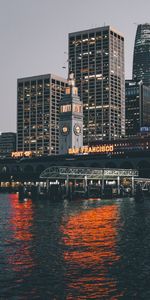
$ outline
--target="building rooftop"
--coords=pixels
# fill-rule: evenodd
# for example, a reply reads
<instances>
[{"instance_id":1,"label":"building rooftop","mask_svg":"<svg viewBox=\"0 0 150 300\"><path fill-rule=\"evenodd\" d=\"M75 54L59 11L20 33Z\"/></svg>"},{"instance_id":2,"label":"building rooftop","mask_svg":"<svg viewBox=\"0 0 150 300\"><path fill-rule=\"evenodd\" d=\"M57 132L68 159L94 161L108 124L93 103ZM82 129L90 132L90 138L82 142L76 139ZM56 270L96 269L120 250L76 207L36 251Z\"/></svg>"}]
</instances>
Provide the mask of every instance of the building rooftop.
<instances>
[{"instance_id":1,"label":"building rooftop","mask_svg":"<svg viewBox=\"0 0 150 300\"><path fill-rule=\"evenodd\" d=\"M57 75L50 73L47 74L37 75L30 76L19 78L16 80L20 82L21 81L35 80L40 79L38 78L44 79L48 77L50 77L56 80L63 81L67 83L67 79Z\"/></svg>"},{"instance_id":2,"label":"building rooftop","mask_svg":"<svg viewBox=\"0 0 150 300\"><path fill-rule=\"evenodd\" d=\"M106 26L99 27L88 29L87 29L75 32L69 33L69 36L73 36L78 34L87 33L97 32L101 30L101 31L110 30L111 30L121 36L124 37L124 35L114 28L112 26L108 25Z\"/></svg>"}]
</instances>

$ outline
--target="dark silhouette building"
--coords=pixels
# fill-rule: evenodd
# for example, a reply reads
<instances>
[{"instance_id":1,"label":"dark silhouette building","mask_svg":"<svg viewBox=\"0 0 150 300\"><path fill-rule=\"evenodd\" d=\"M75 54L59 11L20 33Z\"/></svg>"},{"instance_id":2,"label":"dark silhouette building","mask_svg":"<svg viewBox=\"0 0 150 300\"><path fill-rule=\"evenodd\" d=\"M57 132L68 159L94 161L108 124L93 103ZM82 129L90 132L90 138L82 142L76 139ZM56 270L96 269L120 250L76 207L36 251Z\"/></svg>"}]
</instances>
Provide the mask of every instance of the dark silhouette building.
<instances>
[{"instance_id":1,"label":"dark silhouette building","mask_svg":"<svg viewBox=\"0 0 150 300\"><path fill-rule=\"evenodd\" d=\"M126 132L126 136L136 136L140 131L142 127L150 127L150 87L144 85L142 81L138 82L133 80L126 80L125 83L125 120Z\"/></svg>"},{"instance_id":2,"label":"dark silhouette building","mask_svg":"<svg viewBox=\"0 0 150 300\"><path fill-rule=\"evenodd\" d=\"M12 152L15 151L16 151L16 133L12 132L5 132L0 134L0 157L10 157Z\"/></svg>"},{"instance_id":3,"label":"dark silhouette building","mask_svg":"<svg viewBox=\"0 0 150 300\"><path fill-rule=\"evenodd\" d=\"M138 25L136 33L134 50L133 65L133 80L137 80L138 81L142 80L144 84L150 86L150 24L146 23L144 24L142 24Z\"/></svg>"}]
</instances>

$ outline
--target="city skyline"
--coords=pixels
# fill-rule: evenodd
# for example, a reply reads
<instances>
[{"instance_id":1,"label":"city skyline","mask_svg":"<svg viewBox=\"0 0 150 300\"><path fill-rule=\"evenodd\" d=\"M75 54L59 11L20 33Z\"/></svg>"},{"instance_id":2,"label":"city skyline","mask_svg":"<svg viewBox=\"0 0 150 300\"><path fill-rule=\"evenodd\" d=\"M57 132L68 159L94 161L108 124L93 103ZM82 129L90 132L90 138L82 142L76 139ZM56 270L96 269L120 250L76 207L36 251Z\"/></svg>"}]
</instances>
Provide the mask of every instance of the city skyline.
<instances>
[{"instance_id":1,"label":"city skyline","mask_svg":"<svg viewBox=\"0 0 150 300\"><path fill-rule=\"evenodd\" d=\"M68 51L68 33L98 27L105 25L110 25L123 34L125 38L125 71L126 79L132 78L132 69L133 51L135 36L137 25L132 23L142 24L148 22L150 4L148 0L132 2L127 1L120 4L120 0L114 0L111 4L108 0L104 2L95 0L94 2L86 1L86 7L84 0L82 3L78 1L74 2L66 0L62 3L45 0L43 2L36 0L28 1L21 1L15 0L12 2L0 0L0 20L1 24L0 28L1 40L0 58L1 98L0 123L0 132L11 131L16 131L17 84L17 78L40 75L50 73L67 78L67 69L61 68L67 64L67 55L63 53Z\"/></svg>"}]
</instances>

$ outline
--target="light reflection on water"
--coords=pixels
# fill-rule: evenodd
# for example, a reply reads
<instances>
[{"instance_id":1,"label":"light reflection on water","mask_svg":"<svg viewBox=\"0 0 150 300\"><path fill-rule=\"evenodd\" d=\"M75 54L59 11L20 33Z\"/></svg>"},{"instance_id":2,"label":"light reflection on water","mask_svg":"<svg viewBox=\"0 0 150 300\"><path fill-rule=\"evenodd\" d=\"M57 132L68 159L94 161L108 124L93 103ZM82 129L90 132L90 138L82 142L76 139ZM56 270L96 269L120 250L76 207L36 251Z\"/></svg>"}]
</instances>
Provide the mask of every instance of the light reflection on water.
<instances>
[{"instance_id":1,"label":"light reflection on water","mask_svg":"<svg viewBox=\"0 0 150 300\"><path fill-rule=\"evenodd\" d=\"M12 232L12 238L19 247L15 247L15 251L14 255L12 255L12 249L9 249L11 252L7 252L9 265L11 265L13 271L18 272L25 268L26 269L31 269L34 265L32 254L30 248L29 241L31 241L33 237L33 235L30 230L31 227L33 223L33 216L32 201L28 199L29 200L22 202L24 203L19 203L18 198L18 196L14 194L15 195L9 195L10 202L11 206L10 223L10 229Z\"/></svg>"},{"instance_id":2,"label":"light reflection on water","mask_svg":"<svg viewBox=\"0 0 150 300\"><path fill-rule=\"evenodd\" d=\"M102 207L99 207L94 210L83 211L76 215L70 217L65 225L61 229L64 235L63 240L65 246L66 244L67 249L64 253L64 259L68 266L68 270L67 277L71 279L68 288L69 291L67 299L72 299L73 296L80 296L80 299L85 299L85 295L89 299L99 299L99 295L104 299L109 297L115 290L115 296L117 296L116 290L117 290L115 277L109 277L109 272L112 267L120 258L116 251L117 237L117 230L116 230L119 218L118 206L115 204L110 205L106 205Z\"/></svg>"},{"instance_id":3,"label":"light reflection on water","mask_svg":"<svg viewBox=\"0 0 150 300\"><path fill-rule=\"evenodd\" d=\"M0 195L0 299L63 299L109 299L113 300L120 299L142 299L150 300L150 294L149 284L150 262L150 201L148 200L141 204L136 204L133 199L106 201L93 200L71 201L64 200L63 202L38 201L33 202L30 200L20 203L17 195Z\"/></svg>"}]
</instances>

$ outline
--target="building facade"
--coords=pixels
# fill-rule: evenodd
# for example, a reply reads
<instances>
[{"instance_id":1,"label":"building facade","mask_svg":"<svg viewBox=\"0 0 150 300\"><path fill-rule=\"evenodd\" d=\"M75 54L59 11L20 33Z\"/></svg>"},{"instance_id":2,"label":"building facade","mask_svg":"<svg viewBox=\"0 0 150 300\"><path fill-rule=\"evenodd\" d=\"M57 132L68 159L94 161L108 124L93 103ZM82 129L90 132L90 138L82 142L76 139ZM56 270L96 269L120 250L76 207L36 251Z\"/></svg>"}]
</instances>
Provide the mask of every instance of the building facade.
<instances>
[{"instance_id":1,"label":"building facade","mask_svg":"<svg viewBox=\"0 0 150 300\"><path fill-rule=\"evenodd\" d=\"M92 141L99 140L113 140L124 136L125 132L125 90L124 67L124 37L110 26L103 27L72 33L69 34L69 71L75 73L76 85L78 87L80 99L83 103L83 130L84 144L88 144Z\"/></svg>"},{"instance_id":2,"label":"building facade","mask_svg":"<svg viewBox=\"0 0 150 300\"><path fill-rule=\"evenodd\" d=\"M5 132L0 134L0 157L10 157L12 152L15 151L16 151L16 133L10 132Z\"/></svg>"},{"instance_id":3,"label":"building facade","mask_svg":"<svg viewBox=\"0 0 150 300\"><path fill-rule=\"evenodd\" d=\"M136 33L134 49L133 64L133 79L138 81L142 80L144 84L145 85L150 86L150 24L146 23L147 24L142 24L138 25Z\"/></svg>"},{"instance_id":4,"label":"building facade","mask_svg":"<svg viewBox=\"0 0 150 300\"><path fill-rule=\"evenodd\" d=\"M30 151L36 155L44 155L59 154L59 109L60 101L64 93L65 88L67 81L60 77L50 74L18 79L17 86L17 151Z\"/></svg>"},{"instance_id":5,"label":"building facade","mask_svg":"<svg viewBox=\"0 0 150 300\"><path fill-rule=\"evenodd\" d=\"M83 146L83 106L78 95L78 90L76 86L75 88L75 82L73 73L69 75L68 83L68 87L66 87L65 93L60 104L60 110L59 131L59 154L67 154L69 148L78 148Z\"/></svg>"},{"instance_id":6,"label":"building facade","mask_svg":"<svg viewBox=\"0 0 150 300\"><path fill-rule=\"evenodd\" d=\"M150 127L150 87L146 86L142 83L142 81L138 82L133 80L126 80L125 83L125 116L126 136L133 136L137 135L142 127Z\"/></svg>"}]
</instances>

